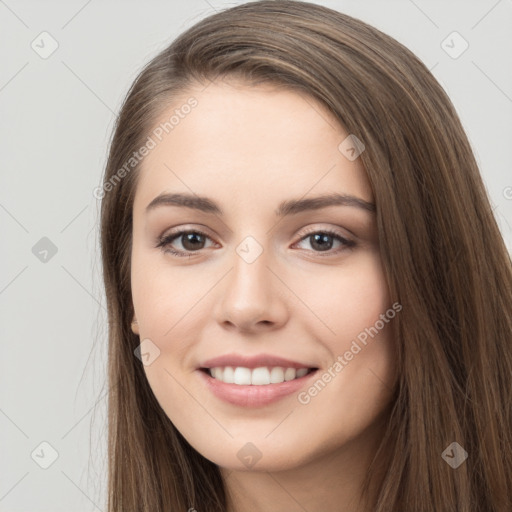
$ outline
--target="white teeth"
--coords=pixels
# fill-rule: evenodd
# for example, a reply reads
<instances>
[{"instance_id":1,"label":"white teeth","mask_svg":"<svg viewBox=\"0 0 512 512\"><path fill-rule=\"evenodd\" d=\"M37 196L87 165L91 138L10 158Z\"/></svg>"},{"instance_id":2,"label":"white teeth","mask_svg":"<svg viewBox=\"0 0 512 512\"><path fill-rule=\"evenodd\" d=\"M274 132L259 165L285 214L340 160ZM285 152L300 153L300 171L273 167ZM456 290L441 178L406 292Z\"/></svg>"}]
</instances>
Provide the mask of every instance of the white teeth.
<instances>
[{"instance_id":1,"label":"white teeth","mask_svg":"<svg viewBox=\"0 0 512 512\"><path fill-rule=\"evenodd\" d=\"M220 372L224 371L222 375L217 378L221 380L226 383L234 383L234 371L232 367L227 367L222 370L222 368L219 368Z\"/></svg>"},{"instance_id":2,"label":"white teeth","mask_svg":"<svg viewBox=\"0 0 512 512\"><path fill-rule=\"evenodd\" d=\"M236 367L234 373L234 383L240 385L250 385L251 383L251 370L248 368L240 367Z\"/></svg>"},{"instance_id":3,"label":"white teeth","mask_svg":"<svg viewBox=\"0 0 512 512\"><path fill-rule=\"evenodd\" d=\"M298 378L302 377L306 375L308 371L308 369L304 368L302 368L298 370L297 369L296 376Z\"/></svg>"},{"instance_id":4,"label":"white teeth","mask_svg":"<svg viewBox=\"0 0 512 512\"><path fill-rule=\"evenodd\" d=\"M251 380L251 384L256 385L266 385L270 384L270 373L267 367L261 367L260 368L256 368L252 370Z\"/></svg>"},{"instance_id":5,"label":"white teeth","mask_svg":"<svg viewBox=\"0 0 512 512\"><path fill-rule=\"evenodd\" d=\"M284 373L284 379L285 381L289 381L295 379L296 377L296 369L294 368L286 368L285 372Z\"/></svg>"},{"instance_id":6,"label":"white teeth","mask_svg":"<svg viewBox=\"0 0 512 512\"><path fill-rule=\"evenodd\" d=\"M210 375L215 379L227 383L233 383L239 385L261 385L276 384L302 377L308 374L308 368L294 369L296 368L270 367L260 367L252 369L244 367L216 367L209 370Z\"/></svg>"},{"instance_id":7,"label":"white teeth","mask_svg":"<svg viewBox=\"0 0 512 512\"><path fill-rule=\"evenodd\" d=\"M219 367L217 367L211 369L212 377L213 377L218 380L223 380L223 369Z\"/></svg>"},{"instance_id":8,"label":"white teeth","mask_svg":"<svg viewBox=\"0 0 512 512\"><path fill-rule=\"evenodd\" d=\"M282 367L275 367L271 369L270 374L270 382L273 383L279 383L284 382L284 371Z\"/></svg>"}]
</instances>

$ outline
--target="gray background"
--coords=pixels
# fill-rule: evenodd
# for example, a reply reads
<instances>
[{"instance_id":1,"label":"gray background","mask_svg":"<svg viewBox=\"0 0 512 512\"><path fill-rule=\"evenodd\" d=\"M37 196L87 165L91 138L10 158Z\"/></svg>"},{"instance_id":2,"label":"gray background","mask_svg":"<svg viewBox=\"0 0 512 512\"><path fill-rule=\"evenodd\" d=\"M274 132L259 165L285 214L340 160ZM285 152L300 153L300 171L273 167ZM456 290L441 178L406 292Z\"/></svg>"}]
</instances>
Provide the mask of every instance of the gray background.
<instances>
[{"instance_id":1,"label":"gray background","mask_svg":"<svg viewBox=\"0 0 512 512\"><path fill-rule=\"evenodd\" d=\"M141 66L179 34L201 18L221 8L243 2L192 0L186 2L78 0L57 2L0 0L0 133L1 155L0 222L2 238L0 292L2 356L0 360L0 511L104 511L106 411L105 407L106 317L97 240L98 202L92 195L99 183L106 157L107 145L119 104ZM512 251L512 175L511 171L512 113L512 0L445 1L409 0L383 1L349 1L334 0L316 2L360 18L403 42L432 70L455 104L475 151L507 247ZM455 59L465 43L450 34L456 30L470 47ZM50 51L53 39L58 43L57 51L43 59L41 53ZM52 36L39 36L44 30Z\"/></svg>"}]
</instances>

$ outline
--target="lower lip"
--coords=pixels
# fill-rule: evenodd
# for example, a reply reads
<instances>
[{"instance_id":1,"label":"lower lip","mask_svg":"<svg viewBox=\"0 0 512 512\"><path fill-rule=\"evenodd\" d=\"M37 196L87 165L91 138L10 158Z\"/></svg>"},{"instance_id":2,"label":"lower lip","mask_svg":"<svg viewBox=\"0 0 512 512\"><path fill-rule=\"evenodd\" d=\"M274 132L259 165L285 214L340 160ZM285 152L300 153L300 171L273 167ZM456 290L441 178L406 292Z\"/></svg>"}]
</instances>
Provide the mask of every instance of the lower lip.
<instances>
[{"instance_id":1,"label":"lower lip","mask_svg":"<svg viewBox=\"0 0 512 512\"><path fill-rule=\"evenodd\" d=\"M197 370L208 388L214 395L223 400L234 405L242 407L261 407L275 402L286 396L296 393L319 371L315 370L304 376L293 380L276 384L260 385L247 385L229 384L213 378L206 372L201 370Z\"/></svg>"}]
</instances>

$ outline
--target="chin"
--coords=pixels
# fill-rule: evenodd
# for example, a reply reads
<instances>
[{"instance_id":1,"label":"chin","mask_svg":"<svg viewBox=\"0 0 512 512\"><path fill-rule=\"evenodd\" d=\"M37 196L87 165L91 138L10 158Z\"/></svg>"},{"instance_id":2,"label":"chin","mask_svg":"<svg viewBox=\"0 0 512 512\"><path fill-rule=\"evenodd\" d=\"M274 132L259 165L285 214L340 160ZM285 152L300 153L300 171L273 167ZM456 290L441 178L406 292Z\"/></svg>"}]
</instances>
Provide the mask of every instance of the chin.
<instances>
[{"instance_id":1,"label":"chin","mask_svg":"<svg viewBox=\"0 0 512 512\"><path fill-rule=\"evenodd\" d=\"M216 449L210 446L203 450L199 447L193 446L200 454L224 470L234 471L273 472L293 470L307 463L308 459L313 457L301 452L297 449L300 444L295 443L289 446L277 445L271 441L252 442L247 440L249 436L244 436L244 440L232 439L227 443L223 443L222 447Z\"/></svg>"}]
</instances>

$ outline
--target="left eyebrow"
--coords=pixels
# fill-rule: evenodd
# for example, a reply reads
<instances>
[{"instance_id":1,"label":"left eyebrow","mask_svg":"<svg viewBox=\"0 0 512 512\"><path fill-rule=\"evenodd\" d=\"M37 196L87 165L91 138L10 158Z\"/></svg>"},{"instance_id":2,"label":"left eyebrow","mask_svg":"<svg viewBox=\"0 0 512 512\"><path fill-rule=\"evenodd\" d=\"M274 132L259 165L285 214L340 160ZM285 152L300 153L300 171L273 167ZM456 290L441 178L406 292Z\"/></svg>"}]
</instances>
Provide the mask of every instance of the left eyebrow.
<instances>
[{"instance_id":1,"label":"left eyebrow","mask_svg":"<svg viewBox=\"0 0 512 512\"><path fill-rule=\"evenodd\" d=\"M331 206L346 206L359 208L367 211L373 213L376 211L375 204L366 201L353 195L333 193L332 194L297 200L290 200L282 202L275 212L276 216L281 217L286 215L299 213L305 211L316 210Z\"/></svg>"},{"instance_id":2,"label":"left eyebrow","mask_svg":"<svg viewBox=\"0 0 512 512\"><path fill-rule=\"evenodd\" d=\"M331 194L304 199L295 199L283 201L274 212L277 217L281 217L308 211L317 210L331 206L346 206L359 208L372 213L376 211L375 204L366 201L353 195L333 193ZM146 208L146 213L160 206L180 206L198 210L222 216L223 212L220 206L213 200L207 197L180 193L162 193L151 201Z\"/></svg>"}]
</instances>

